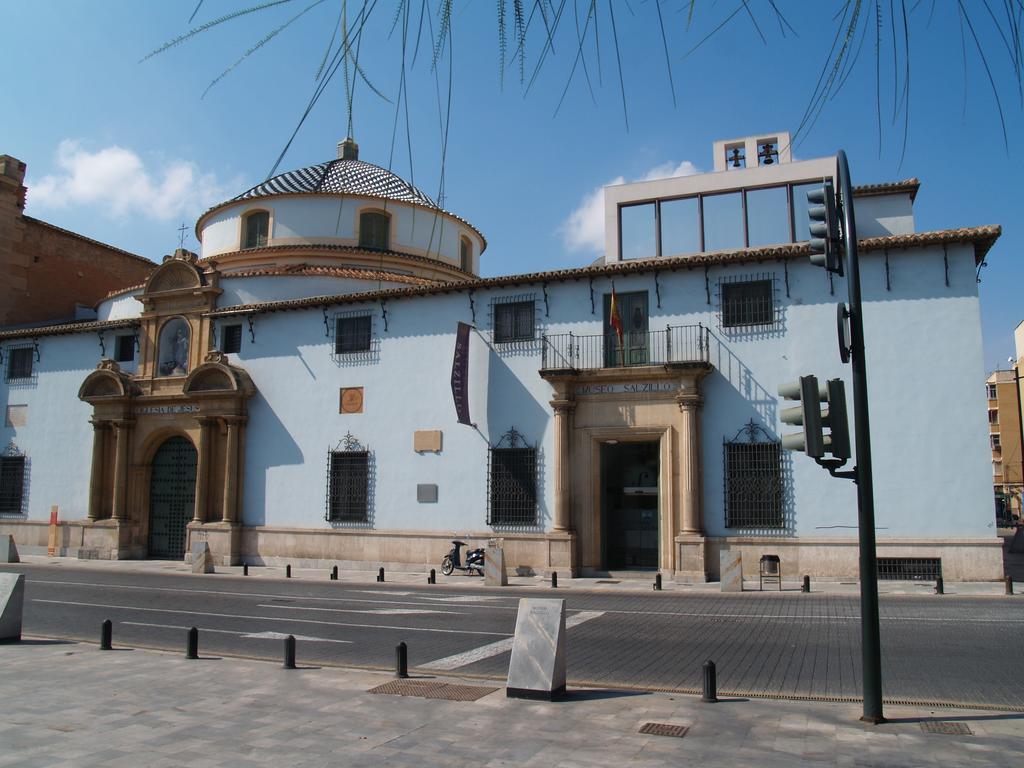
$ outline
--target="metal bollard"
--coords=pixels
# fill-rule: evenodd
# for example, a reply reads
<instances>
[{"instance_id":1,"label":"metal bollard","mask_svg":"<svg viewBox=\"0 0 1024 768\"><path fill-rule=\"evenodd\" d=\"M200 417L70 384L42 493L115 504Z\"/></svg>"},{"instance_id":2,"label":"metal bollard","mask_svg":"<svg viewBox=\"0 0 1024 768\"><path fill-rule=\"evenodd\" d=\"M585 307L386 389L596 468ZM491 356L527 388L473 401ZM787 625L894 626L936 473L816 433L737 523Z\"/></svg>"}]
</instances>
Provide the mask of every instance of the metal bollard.
<instances>
[{"instance_id":1,"label":"metal bollard","mask_svg":"<svg viewBox=\"0 0 1024 768\"><path fill-rule=\"evenodd\" d=\"M717 694L717 689L716 668L714 662L709 659L703 665L703 681L702 702L710 703L714 703L718 701Z\"/></svg>"},{"instance_id":2,"label":"metal bollard","mask_svg":"<svg viewBox=\"0 0 1024 768\"><path fill-rule=\"evenodd\" d=\"M249 574L248 570L249 568L248 564L243 564L243 574L244 576L248 576Z\"/></svg>"},{"instance_id":3,"label":"metal bollard","mask_svg":"<svg viewBox=\"0 0 1024 768\"><path fill-rule=\"evenodd\" d=\"M1014 595L1012 576L1005 576L1005 595Z\"/></svg>"},{"instance_id":4,"label":"metal bollard","mask_svg":"<svg viewBox=\"0 0 1024 768\"><path fill-rule=\"evenodd\" d=\"M944 589L943 578L940 576L936 578L935 590L935 594L940 595L944 594Z\"/></svg>"},{"instance_id":5,"label":"metal bollard","mask_svg":"<svg viewBox=\"0 0 1024 768\"><path fill-rule=\"evenodd\" d=\"M806 593L811 593L810 579L810 575L803 575L803 582L801 592Z\"/></svg>"},{"instance_id":6,"label":"metal bollard","mask_svg":"<svg viewBox=\"0 0 1024 768\"><path fill-rule=\"evenodd\" d=\"M338 580L338 568L335 564L332 568L330 575L330 580Z\"/></svg>"},{"instance_id":7,"label":"metal bollard","mask_svg":"<svg viewBox=\"0 0 1024 768\"><path fill-rule=\"evenodd\" d=\"M112 650L112 621L108 619L103 621L101 628L100 650Z\"/></svg>"},{"instance_id":8,"label":"metal bollard","mask_svg":"<svg viewBox=\"0 0 1024 768\"><path fill-rule=\"evenodd\" d=\"M430 569L427 581L428 584L436 584L436 573L435 569Z\"/></svg>"},{"instance_id":9,"label":"metal bollard","mask_svg":"<svg viewBox=\"0 0 1024 768\"><path fill-rule=\"evenodd\" d=\"M384 567L380 567L378 571L377 578L377 582L385 582L385 571Z\"/></svg>"},{"instance_id":10,"label":"metal bollard","mask_svg":"<svg viewBox=\"0 0 1024 768\"><path fill-rule=\"evenodd\" d=\"M198 659L198 629L195 627L191 627L188 632L187 637L187 644L186 659Z\"/></svg>"},{"instance_id":11,"label":"metal bollard","mask_svg":"<svg viewBox=\"0 0 1024 768\"><path fill-rule=\"evenodd\" d=\"M396 678L408 678L407 651L407 644L403 641L396 646Z\"/></svg>"},{"instance_id":12,"label":"metal bollard","mask_svg":"<svg viewBox=\"0 0 1024 768\"><path fill-rule=\"evenodd\" d=\"M289 563L287 566L286 564L285 577L287 578L291 578L291 566Z\"/></svg>"},{"instance_id":13,"label":"metal bollard","mask_svg":"<svg viewBox=\"0 0 1024 768\"><path fill-rule=\"evenodd\" d=\"M296 667L295 659L296 653L296 642L294 636L288 635L284 641L284 656L283 669L295 669Z\"/></svg>"},{"instance_id":14,"label":"metal bollard","mask_svg":"<svg viewBox=\"0 0 1024 768\"><path fill-rule=\"evenodd\" d=\"M662 575L658 572L655 577L653 588L656 591L662 591Z\"/></svg>"},{"instance_id":15,"label":"metal bollard","mask_svg":"<svg viewBox=\"0 0 1024 768\"><path fill-rule=\"evenodd\" d=\"M558 588L558 579L557 572L552 571L551 576L551 588Z\"/></svg>"}]
</instances>

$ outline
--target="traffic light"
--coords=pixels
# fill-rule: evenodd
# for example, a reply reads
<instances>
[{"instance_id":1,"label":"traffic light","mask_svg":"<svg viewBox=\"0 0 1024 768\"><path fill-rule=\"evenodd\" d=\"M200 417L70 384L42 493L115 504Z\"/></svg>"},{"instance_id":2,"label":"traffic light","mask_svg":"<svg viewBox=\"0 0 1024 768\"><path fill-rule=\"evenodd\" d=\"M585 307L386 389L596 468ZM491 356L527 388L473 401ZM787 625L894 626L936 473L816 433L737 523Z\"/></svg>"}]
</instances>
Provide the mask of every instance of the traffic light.
<instances>
[{"instance_id":1,"label":"traffic light","mask_svg":"<svg viewBox=\"0 0 1024 768\"><path fill-rule=\"evenodd\" d=\"M830 379L823 388L819 384L815 375L802 376L798 381L779 386L778 393L782 398L801 401L799 406L783 410L780 417L783 423L802 427L802 432L783 436L782 445L784 449L800 451L815 459L821 459L827 454L845 463L851 456L844 383L841 379ZM826 405L824 409L820 408L823 401ZM823 433L827 426L829 434Z\"/></svg>"},{"instance_id":2,"label":"traffic light","mask_svg":"<svg viewBox=\"0 0 1024 768\"><path fill-rule=\"evenodd\" d=\"M839 222L834 188L831 180L825 180L820 187L807 192L810 239L810 259L812 263L836 274L843 275L843 263L840 247Z\"/></svg>"}]
</instances>

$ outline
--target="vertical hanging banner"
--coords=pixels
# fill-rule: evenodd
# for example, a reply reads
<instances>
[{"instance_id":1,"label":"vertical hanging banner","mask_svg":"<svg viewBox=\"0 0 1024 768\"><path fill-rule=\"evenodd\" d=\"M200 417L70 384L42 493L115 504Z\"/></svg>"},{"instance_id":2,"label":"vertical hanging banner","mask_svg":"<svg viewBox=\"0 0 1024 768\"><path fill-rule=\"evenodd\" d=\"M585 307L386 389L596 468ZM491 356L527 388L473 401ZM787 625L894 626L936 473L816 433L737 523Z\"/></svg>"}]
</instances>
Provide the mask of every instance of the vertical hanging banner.
<instances>
[{"instance_id":1,"label":"vertical hanging banner","mask_svg":"<svg viewBox=\"0 0 1024 768\"><path fill-rule=\"evenodd\" d=\"M469 354L470 325L460 322L458 324L451 378L452 393L459 423L474 426L470 418L469 403L469 378L468 374Z\"/></svg>"}]
</instances>

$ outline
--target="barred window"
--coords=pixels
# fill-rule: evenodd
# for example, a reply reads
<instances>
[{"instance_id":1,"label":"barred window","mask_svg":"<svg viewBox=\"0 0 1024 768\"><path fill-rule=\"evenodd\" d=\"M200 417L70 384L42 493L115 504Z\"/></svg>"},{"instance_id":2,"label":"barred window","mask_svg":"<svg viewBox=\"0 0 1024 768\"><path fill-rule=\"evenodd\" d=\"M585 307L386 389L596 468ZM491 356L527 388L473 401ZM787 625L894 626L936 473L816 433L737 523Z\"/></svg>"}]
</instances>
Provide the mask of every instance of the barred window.
<instances>
[{"instance_id":1,"label":"barred window","mask_svg":"<svg viewBox=\"0 0 1024 768\"><path fill-rule=\"evenodd\" d=\"M132 362L135 358L135 335L120 335L116 337L115 362Z\"/></svg>"},{"instance_id":2,"label":"barred window","mask_svg":"<svg viewBox=\"0 0 1024 768\"><path fill-rule=\"evenodd\" d=\"M726 282L720 283L721 321L723 328L773 324L775 318L772 279L760 279L759 280Z\"/></svg>"},{"instance_id":3,"label":"barred window","mask_svg":"<svg viewBox=\"0 0 1024 768\"><path fill-rule=\"evenodd\" d=\"M532 526L537 524L537 452L535 447L527 446L522 436L513 428L503 436L498 445L489 449L488 499L488 524L496 526Z\"/></svg>"},{"instance_id":4,"label":"barred window","mask_svg":"<svg viewBox=\"0 0 1024 768\"><path fill-rule=\"evenodd\" d=\"M8 381L32 378L34 357L34 346L21 346L19 347L12 347L7 349L7 359L6 378Z\"/></svg>"},{"instance_id":5,"label":"barred window","mask_svg":"<svg viewBox=\"0 0 1024 768\"><path fill-rule=\"evenodd\" d=\"M269 212L265 211L256 211L245 217L245 231L243 249L250 249L264 247L268 244L269 224Z\"/></svg>"},{"instance_id":6,"label":"barred window","mask_svg":"<svg viewBox=\"0 0 1024 768\"><path fill-rule=\"evenodd\" d=\"M344 451L331 451L329 455L329 478L327 520L342 522L368 522L369 452L364 450L346 450Z\"/></svg>"},{"instance_id":7,"label":"barred window","mask_svg":"<svg viewBox=\"0 0 1024 768\"><path fill-rule=\"evenodd\" d=\"M22 509L25 467L25 457L20 455L9 455L0 457L0 514L20 514Z\"/></svg>"},{"instance_id":8,"label":"barred window","mask_svg":"<svg viewBox=\"0 0 1024 768\"><path fill-rule=\"evenodd\" d=\"M242 337L242 324L230 324L222 327L221 336L221 351L225 353L240 353Z\"/></svg>"},{"instance_id":9,"label":"barred window","mask_svg":"<svg viewBox=\"0 0 1024 768\"><path fill-rule=\"evenodd\" d=\"M359 219L359 247L380 250L389 250L390 217L383 212L361 212Z\"/></svg>"},{"instance_id":10,"label":"barred window","mask_svg":"<svg viewBox=\"0 0 1024 768\"><path fill-rule=\"evenodd\" d=\"M533 340L535 335L535 305L533 301L517 301L519 302L498 303L494 304L494 343L506 343Z\"/></svg>"},{"instance_id":11,"label":"barred window","mask_svg":"<svg viewBox=\"0 0 1024 768\"><path fill-rule=\"evenodd\" d=\"M357 315L336 317L335 354L341 354L370 351L371 347L371 333L372 327L370 315Z\"/></svg>"},{"instance_id":12,"label":"barred window","mask_svg":"<svg viewBox=\"0 0 1024 768\"><path fill-rule=\"evenodd\" d=\"M724 445L725 523L727 528L779 528L783 526L783 493L781 444L769 439L757 443L758 434L768 436L761 427L751 422L740 431L732 441L726 441ZM746 440L737 439L744 431L747 436Z\"/></svg>"}]
</instances>

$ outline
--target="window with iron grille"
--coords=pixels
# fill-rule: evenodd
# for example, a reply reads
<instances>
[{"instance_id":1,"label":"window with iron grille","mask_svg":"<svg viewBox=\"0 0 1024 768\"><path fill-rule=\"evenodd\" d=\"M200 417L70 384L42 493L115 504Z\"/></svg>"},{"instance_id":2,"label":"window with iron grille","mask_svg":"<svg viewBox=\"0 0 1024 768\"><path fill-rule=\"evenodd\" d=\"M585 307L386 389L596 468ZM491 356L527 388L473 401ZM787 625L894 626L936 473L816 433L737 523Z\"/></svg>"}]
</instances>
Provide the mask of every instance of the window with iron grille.
<instances>
[{"instance_id":1,"label":"window with iron grille","mask_svg":"<svg viewBox=\"0 0 1024 768\"><path fill-rule=\"evenodd\" d=\"M371 347L372 324L370 314L349 316L340 316L336 318L335 349L335 354L344 354L370 351Z\"/></svg>"},{"instance_id":2,"label":"window with iron grille","mask_svg":"<svg viewBox=\"0 0 1024 768\"><path fill-rule=\"evenodd\" d=\"M265 211L258 211L250 214L245 218L245 232L243 249L249 249L258 248L266 246L268 242L269 226L269 212Z\"/></svg>"},{"instance_id":3,"label":"window with iron grille","mask_svg":"<svg viewBox=\"0 0 1024 768\"><path fill-rule=\"evenodd\" d=\"M727 528L781 528L784 524L782 463L781 444L771 439L759 425L751 421L730 441L724 443L725 523ZM740 435L746 433L746 439L740 439Z\"/></svg>"},{"instance_id":4,"label":"window with iron grille","mask_svg":"<svg viewBox=\"0 0 1024 768\"><path fill-rule=\"evenodd\" d=\"M22 510L25 468L25 455L5 455L0 458L0 514L20 514Z\"/></svg>"},{"instance_id":5,"label":"window with iron grille","mask_svg":"<svg viewBox=\"0 0 1024 768\"><path fill-rule=\"evenodd\" d=\"M879 580L913 580L932 581L942 577L941 558L878 558L877 560L877 574Z\"/></svg>"},{"instance_id":6,"label":"window with iron grille","mask_svg":"<svg viewBox=\"0 0 1024 768\"><path fill-rule=\"evenodd\" d=\"M528 341L535 340L535 303L533 299L528 300L497 302L493 305L493 340L495 344Z\"/></svg>"},{"instance_id":7,"label":"window with iron grille","mask_svg":"<svg viewBox=\"0 0 1024 768\"><path fill-rule=\"evenodd\" d=\"M221 351L225 353L236 353L240 352L242 337L242 324L230 324L222 326L221 333Z\"/></svg>"},{"instance_id":8,"label":"window with iron grille","mask_svg":"<svg viewBox=\"0 0 1024 768\"><path fill-rule=\"evenodd\" d=\"M380 250L389 250L390 218L387 214L379 212L362 212L359 219L359 247Z\"/></svg>"},{"instance_id":9,"label":"window with iron grille","mask_svg":"<svg viewBox=\"0 0 1024 768\"><path fill-rule=\"evenodd\" d=\"M32 378L35 352L34 346L19 346L17 347L11 347L6 350L7 357L6 376L7 381Z\"/></svg>"},{"instance_id":10,"label":"window with iron grille","mask_svg":"<svg viewBox=\"0 0 1024 768\"><path fill-rule=\"evenodd\" d=\"M765 279L725 281L720 282L720 307L721 323L723 328L739 328L753 326L772 325L775 321L774 290L772 278Z\"/></svg>"},{"instance_id":11,"label":"window with iron grille","mask_svg":"<svg viewBox=\"0 0 1024 768\"><path fill-rule=\"evenodd\" d=\"M116 337L115 362L132 362L135 358L135 335L120 335Z\"/></svg>"},{"instance_id":12,"label":"window with iron grille","mask_svg":"<svg viewBox=\"0 0 1024 768\"><path fill-rule=\"evenodd\" d=\"M502 437L498 444L489 449L488 498L488 524L494 526L533 526L537 524L537 452L535 447L528 446L520 433L513 428Z\"/></svg>"},{"instance_id":13,"label":"window with iron grille","mask_svg":"<svg viewBox=\"0 0 1024 768\"><path fill-rule=\"evenodd\" d=\"M344 440L345 449L330 451L328 457L328 486L326 520L333 522L369 522L370 452L365 449L349 434Z\"/></svg>"}]
</instances>

